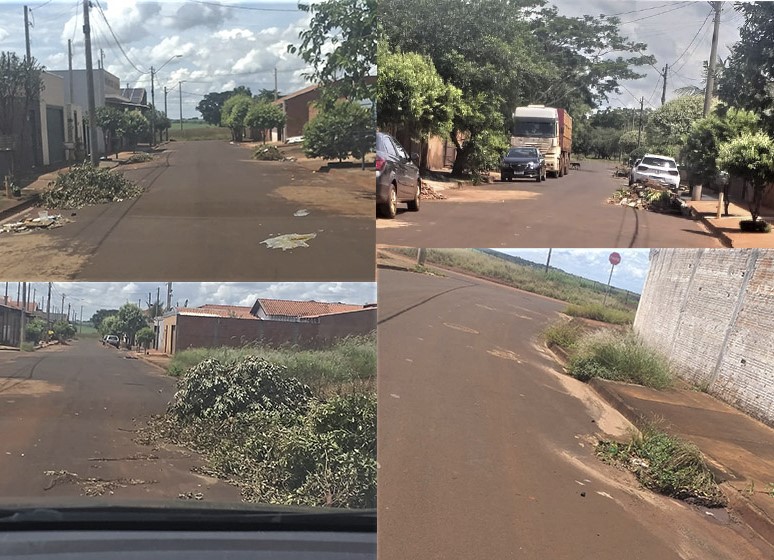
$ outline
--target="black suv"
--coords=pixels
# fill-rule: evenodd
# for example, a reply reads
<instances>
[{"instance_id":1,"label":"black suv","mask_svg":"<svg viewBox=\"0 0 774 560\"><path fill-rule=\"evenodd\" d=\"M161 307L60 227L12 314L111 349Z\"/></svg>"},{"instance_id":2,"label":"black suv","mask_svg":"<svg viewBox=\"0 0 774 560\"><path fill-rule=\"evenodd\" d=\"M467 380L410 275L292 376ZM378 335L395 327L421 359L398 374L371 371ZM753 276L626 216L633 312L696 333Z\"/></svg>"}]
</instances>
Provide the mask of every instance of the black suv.
<instances>
[{"instance_id":1,"label":"black suv","mask_svg":"<svg viewBox=\"0 0 774 560\"><path fill-rule=\"evenodd\" d=\"M538 182L546 180L546 174L545 159L537 148L533 147L512 147L508 151L502 161L500 173L501 177L501 181L511 181L515 178L533 178Z\"/></svg>"},{"instance_id":2,"label":"black suv","mask_svg":"<svg viewBox=\"0 0 774 560\"><path fill-rule=\"evenodd\" d=\"M377 132L376 141L376 172L377 194L377 208L380 214L388 218L394 218L397 212L397 204L406 201L409 211L418 211L420 203L420 192L421 184L418 165L418 156L410 157L396 140L391 136L381 132Z\"/></svg>"}]
</instances>

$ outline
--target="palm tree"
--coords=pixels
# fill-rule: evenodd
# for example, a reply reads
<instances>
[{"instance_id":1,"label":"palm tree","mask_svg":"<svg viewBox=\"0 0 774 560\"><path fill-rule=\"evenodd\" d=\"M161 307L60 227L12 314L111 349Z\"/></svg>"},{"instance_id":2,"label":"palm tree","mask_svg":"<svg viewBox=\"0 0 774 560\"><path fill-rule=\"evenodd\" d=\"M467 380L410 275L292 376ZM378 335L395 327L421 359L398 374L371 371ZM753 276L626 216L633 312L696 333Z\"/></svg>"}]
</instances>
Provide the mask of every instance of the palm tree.
<instances>
[{"instance_id":1,"label":"palm tree","mask_svg":"<svg viewBox=\"0 0 774 560\"><path fill-rule=\"evenodd\" d=\"M703 61L703 78L701 87L692 85L675 89L674 91L679 97L690 96L704 96L709 70L707 61ZM723 72L727 66L728 58L723 59L718 55L715 70L715 76L713 86L713 96L717 95L718 84Z\"/></svg>"}]
</instances>

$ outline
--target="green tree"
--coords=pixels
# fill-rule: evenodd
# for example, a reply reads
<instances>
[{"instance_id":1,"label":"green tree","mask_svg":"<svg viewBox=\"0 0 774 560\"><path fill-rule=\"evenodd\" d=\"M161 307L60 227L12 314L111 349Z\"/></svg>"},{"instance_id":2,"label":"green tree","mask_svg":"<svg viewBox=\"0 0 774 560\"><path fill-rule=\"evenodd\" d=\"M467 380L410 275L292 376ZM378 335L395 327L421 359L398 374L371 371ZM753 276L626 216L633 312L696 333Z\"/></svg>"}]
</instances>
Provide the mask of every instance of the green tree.
<instances>
[{"instance_id":1,"label":"green tree","mask_svg":"<svg viewBox=\"0 0 774 560\"><path fill-rule=\"evenodd\" d=\"M155 120L153 121L155 124L155 131L158 136L159 142L163 140L163 135L164 131L171 128L171 120L161 111L151 108L151 111L155 111Z\"/></svg>"},{"instance_id":2,"label":"green tree","mask_svg":"<svg viewBox=\"0 0 774 560\"><path fill-rule=\"evenodd\" d=\"M774 103L774 91L771 78L774 74L774 51L770 48L774 40L774 3L765 2L734 3L734 9L744 16L744 22L739 30L740 40L733 46L725 68L720 76L718 92L720 99L731 106L753 111L761 117L761 122L770 133L774 133L774 114L770 111Z\"/></svg>"},{"instance_id":3,"label":"green tree","mask_svg":"<svg viewBox=\"0 0 774 560\"><path fill-rule=\"evenodd\" d=\"M64 342L74 337L76 332L75 327L66 321L58 321L51 327L54 333L54 337L60 342Z\"/></svg>"},{"instance_id":4,"label":"green tree","mask_svg":"<svg viewBox=\"0 0 774 560\"><path fill-rule=\"evenodd\" d=\"M642 137L637 130L634 130L625 132L618 137L618 147L621 152L628 154L641 144L645 142L645 138Z\"/></svg>"},{"instance_id":5,"label":"green tree","mask_svg":"<svg viewBox=\"0 0 774 560\"><path fill-rule=\"evenodd\" d=\"M282 93L278 91L275 94L275 90L269 89L261 88L259 92L253 96L254 100L262 102L271 102L275 101L275 97L277 98L282 97Z\"/></svg>"},{"instance_id":6,"label":"green tree","mask_svg":"<svg viewBox=\"0 0 774 560\"><path fill-rule=\"evenodd\" d=\"M34 344L36 344L42 340L46 331L46 323L39 319L35 319L25 324L25 340Z\"/></svg>"},{"instance_id":7,"label":"green tree","mask_svg":"<svg viewBox=\"0 0 774 560\"><path fill-rule=\"evenodd\" d=\"M753 196L749 206L752 222L757 221L764 196L774 180L774 140L764 132L751 133L747 132L720 144L718 151L717 165L731 174L742 177L753 189Z\"/></svg>"},{"instance_id":8,"label":"green tree","mask_svg":"<svg viewBox=\"0 0 774 560\"><path fill-rule=\"evenodd\" d=\"M666 155L675 155L690 130L693 123L702 118L703 114L704 101L702 97L693 96L675 98L667 102L649 115L647 126L647 131L650 145Z\"/></svg>"},{"instance_id":9,"label":"green tree","mask_svg":"<svg viewBox=\"0 0 774 560\"><path fill-rule=\"evenodd\" d=\"M209 124L219 126L223 126L222 120L222 111L223 105L231 96L242 94L252 96L250 88L243 86L239 86L231 91L215 92L208 93L197 105L196 109L202 114L202 118Z\"/></svg>"},{"instance_id":10,"label":"green tree","mask_svg":"<svg viewBox=\"0 0 774 560\"><path fill-rule=\"evenodd\" d=\"M252 104L252 98L245 94L239 94L228 98L225 102L222 109L221 122L231 130L232 140L236 142L240 142L244 139L245 120L248 112Z\"/></svg>"},{"instance_id":11,"label":"green tree","mask_svg":"<svg viewBox=\"0 0 774 560\"><path fill-rule=\"evenodd\" d=\"M117 315L118 311L116 311L115 314L106 316L101 320L97 329L100 334L104 336L111 334L121 334L119 323Z\"/></svg>"},{"instance_id":12,"label":"green tree","mask_svg":"<svg viewBox=\"0 0 774 560\"><path fill-rule=\"evenodd\" d=\"M119 147L116 141L122 137L124 133L126 125L126 120L124 112L114 107L107 106L97 107L95 113L95 120L96 126L102 129L105 146L105 156L112 152L112 148L115 146L117 156Z\"/></svg>"},{"instance_id":13,"label":"green tree","mask_svg":"<svg viewBox=\"0 0 774 560\"><path fill-rule=\"evenodd\" d=\"M108 317L112 315L116 315L119 311L116 309L100 309L95 312L91 317L90 321L92 325L95 329L99 330L103 321ZM104 334L110 334L109 332Z\"/></svg>"},{"instance_id":14,"label":"green tree","mask_svg":"<svg viewBox=\"0 0 774 560\"><path fill-rule=\"evenodd\" d=\"M24 138L29 128L28 115L31 108L38 103L40 93L43 89L42 75L43 67L33 58L29 61L25 58L20 58L15 52L0 52L0 135L11 135Z\"/></svg>"},{"instance_id":15,"label":"green tree","mask_svg":"<svg viewBox=\"0 0 774 560\"><path fill-rule=\"evenodd\" d=\"M126 336L129 346L133 346L136 334L139 330L147 325L147 320L141 309L137 305L131 304L125 304L120 308L116 317L116 323L115 327L117 331Z\"/></svg>"},{"instance_id":16,"label":"green tree","mask_svg":"<svg viewBox=\"0 0 774 560\"><path fill-rule=\"evenodd\" d=\"M300 45L289 45L288 51L301 57L313 70L305 76L322 87L323 99L328 106L341 97L351 100L373 99L373 87L365 83L365 78L375 72L377 37L377 0L325 0L317 3L299 3L298 7L312 16L307 29L299 33Z\"/></svg>"},{"instance_id":17,"label":"green tree","mask_svg":"<svg viewBox=\"0 0 774 560\"><path fill-rule=\"evenodd\" d=\"M284 126L286 118L284 111L279 105L270 102L254 100L247 113L245 119L245 124L257 131L261 131L262 138L264 143L266 142L265 130L277 128L278 129Z\"/></svg>"},{"instance_id":18,"label":"green tree","mask_svg":"<svg viewBox=\"0 0 774 560\"><path fill-rule=\"evenodd\" d=\"M154 340L155 334L152 328L148 327L143 327L137 331L136 336L135 334L137 344L144 348L146 352Z\"/></svg>"},{"instance_id":19,"label":"green tree","mask_svg":"<svg viewBox=\"0 0 774 560\"><path fill-rule=\"evenodd\" d=\"M364 169L365 165L364 156L374 149L375 138L374 125L371 111L355 102L345 101L340 101L322 112L304 126L304 151L308 157L320 157L327 160L334 159L341 161L350 156L360 159Z\"/></svg>"},{"instance_id":20,"label":"green tree","mask_svg":"<svg viewBox=\"0 0 774 560\"><path fill-rule=\"evenodd\" d=\"M688 172L689 181L692 183L696 181L707 186L717 179L718 174L717 159L720 144L740 135L744 132L755 132L758 124L758 118L753 112L731 108L722 116L719 111L714 111L707 116L694 122L687 136L681 152L682 158Z\"/></svg>"},{"instance_id":21,"label":"green tree","mask_svg":"<svg viewBox=\"0 0 774 560\"><path fill-rule=\"evenodd\" d=\"M138 110L126 111L124 115L123 138L130 149L134 152L140 139L149 131L149 120Z\"/></svg>"},{"instance_id":22,"label":"green tree","mask_svg":"<svg viewBox=\"0 0 774 560\"><path fill-rule=\"evenodd\" d=\"M444 82L428 57L414 53L392 53L380 46L378 61L379 68L376 95L378 108L377 125L386 129L394 131L400 128L407 131L413 138L424 142L432 135L446 136L452 129L454 116L460 105L462 96L459 89Z\"/></svg>"}]
</instances>

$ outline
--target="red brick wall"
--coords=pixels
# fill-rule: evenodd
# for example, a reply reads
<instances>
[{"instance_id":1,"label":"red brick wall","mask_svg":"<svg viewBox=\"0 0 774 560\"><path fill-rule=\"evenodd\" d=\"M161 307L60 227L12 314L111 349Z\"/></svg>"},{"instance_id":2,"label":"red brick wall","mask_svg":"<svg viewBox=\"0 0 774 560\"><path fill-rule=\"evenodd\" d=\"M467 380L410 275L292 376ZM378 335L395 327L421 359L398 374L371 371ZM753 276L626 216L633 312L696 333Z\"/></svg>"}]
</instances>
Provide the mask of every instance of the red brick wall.
<instances>
[{"instance_id":1,"label":"red brick wall","mask_svg":"<svg viewBox=\"0 0 774 560\"><path fill-rule=\"evenodd\" d=\"M175 351L193 347L214 347L225 346L238 347L246 344L260 342L267 345L276 346L287 344L297 344L303 347L312 347L323 346L337 339L352 335L368 334L376 329L376 308L366 310L323 317L319 323L302 323L191 316L178 316L177 321Z\"/></svg>"},{"instance_id":2,"label":"red brick wall","mask_svg":"<svg viewBox=\"0 0 774 560\"><path fill-rule=\"evenodd\" d=\"M303 136L303 126L314 116L313 107L310 108L311 104L319 98L319 91L316 89L285 101L286 121L286 137Z\"/></svg>"}]
</instances>

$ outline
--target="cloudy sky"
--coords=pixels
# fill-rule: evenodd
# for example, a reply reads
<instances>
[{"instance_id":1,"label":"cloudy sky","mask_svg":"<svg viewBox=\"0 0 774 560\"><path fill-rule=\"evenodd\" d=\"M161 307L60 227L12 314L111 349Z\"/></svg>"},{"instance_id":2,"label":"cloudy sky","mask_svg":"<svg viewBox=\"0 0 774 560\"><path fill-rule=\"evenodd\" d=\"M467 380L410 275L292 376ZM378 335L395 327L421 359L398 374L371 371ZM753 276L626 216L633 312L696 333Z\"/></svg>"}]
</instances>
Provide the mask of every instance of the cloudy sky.
<instances>
[{"instance_id":1,"label":"cloudy sky","mask_svg":"<svg viewBox=\"0 0 774 560\"><path fill-rule=\"evenodd\" d=\"M208 283L173 283L172 305L184 306L187 299L190 307L206 304L219 304L252 306L258 297L297 300L311 300L359 304L374 303L376 299L376 284L344 282L334 283ZM62 295L65 294L65 308L69 303L78 315L82 304L84 320L89 319L98 308L117 308L126 303L142 303L141 307L145 308L149 292L154 303L159 288L162 303L166 301L167 284L141 282L133 283L66 283L54 282L52 289L52 309L61 307ZM32 283L33 297L45 309L47 283ZM8 294L10 299L16 300L18 289L17 283L8 283ZM4 296L5 282L0 288L0 302Z\"/></svg>"},{"instance_id":2,"label":"cloudy sky","mask_svg":"<svg viewBox=\"0 0 774 560\"><path fill-rule=\"evenodd\" d=\"M702 87L702 62L709 59L713 29L712 9L706 1L649 0L645 1L623 0L551 0L559 9L560 13L570 16L591 15L595 16L620 14L622 35L634 41L647 43L648 47L644 54L653 54L656 59L655 68L648 66L638 69L639 73L647 73L647 77L634 81L624 81L620 96L611 95L610 106L623 107L639 108L639 97L645 97L645 107L657 108L660 104L662 85L660 73L666 63L673 69L668 72L666 100L676 97L674 89L692 85ZM724 1L722 5L718 50L718 55L725 60L730 48L738 39L743 17L733 9L733 2Z\"/></svg>"},{"instance_id":3,"label":"cloudy sky","mask_svg":"<svg viewBox=\"0 0 774 560\"><path fill-rule=\"evenodd\" d=\"M279 93L289 93L305 86L305 64L299 57L287 53L287 45L298 44L298 33L308 27L309 15L298 10L296 0L273 0L264 2L233 0L226 2L203 0L175 1L93 0L90 16L95 68L100 56L100 48L104 53L104 67L120 79L122 87L145 87L150 94L150 67L157 69L155 87L156 105L163 110L165 85L170 91L168 98L169 114L174 119L179 113L179 81L185 81L181 86L184 118L201 116L194 108L204 94L246 85L256 94L261 88L274 89L274 69L276 67ZM67 70L67 39L73 40L73 68L86 68L82 29L83 21L82 0L29 0L31 54L45 67L52 70ZM21 55L25 53L23 3L0 0L0 50L16 52ZM166 64L169 59L178 54L183 55Z\"/></svg>"},{"instance_id":4,"label":"cloudy sky","mask_svg":"<svg viewBox=\"0 0 774 560\"><path fill-rule=\"evenodd\" d=\"M637 293L641 293L643 288L649 266L649 249L553 249L551 255L551 266L579 276L607 284L611 266L608 260L610 253L614 251L621 255L621 263L616 266L612 276L611 285ZM548 254L548 249L499 249L495 250L517 256L535 263L545 264Z\"/></svg>"}]
</instances>

